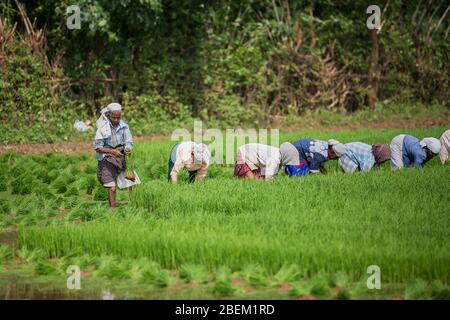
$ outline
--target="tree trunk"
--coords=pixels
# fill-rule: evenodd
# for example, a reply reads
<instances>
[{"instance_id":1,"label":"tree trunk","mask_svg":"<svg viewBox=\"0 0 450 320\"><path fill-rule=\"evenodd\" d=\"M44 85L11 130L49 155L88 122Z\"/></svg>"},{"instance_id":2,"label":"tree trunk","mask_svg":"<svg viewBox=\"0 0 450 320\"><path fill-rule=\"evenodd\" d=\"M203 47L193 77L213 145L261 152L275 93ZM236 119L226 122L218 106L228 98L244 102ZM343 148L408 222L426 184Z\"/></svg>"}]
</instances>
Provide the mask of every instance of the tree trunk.
<instances>
[{"instance_id":1,"label":"tree trunk","mask_svg":"<svg viewBox=\"0 0 450 320\"><path fill-rule=\"evenodd\" d=\"M369 76L369 106L373 109L378 99L379 85L380 74L379 61L379 44L378 29L369 30L369 34L372 46L371 51L370 65Z\"/></svg>"}]
</instances>

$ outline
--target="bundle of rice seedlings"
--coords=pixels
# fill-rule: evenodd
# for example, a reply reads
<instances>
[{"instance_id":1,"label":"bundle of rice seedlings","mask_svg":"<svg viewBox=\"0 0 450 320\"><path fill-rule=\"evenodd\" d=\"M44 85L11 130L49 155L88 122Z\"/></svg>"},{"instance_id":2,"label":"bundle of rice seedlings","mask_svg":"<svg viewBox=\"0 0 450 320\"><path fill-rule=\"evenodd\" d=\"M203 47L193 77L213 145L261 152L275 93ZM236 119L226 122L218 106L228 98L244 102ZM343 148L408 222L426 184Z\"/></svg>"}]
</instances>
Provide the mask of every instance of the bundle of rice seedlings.
<instances>
[{"instance_id":1,"label":"bundle of rice seedlings","mask_svg":"<svg viewBox=\"0 0 450 320\"><path fill-rule=\"evenodd\" d=\"M206 283L208 280L208 276L203 266L197 265L187 264L185 264L181 266L180 271L180 277L186 281L188 283L194 282L201 283Z\"/></svg>"},{"instance_id":2,"label":"bundle of rice seedlings","mask_svg":"<svg viewBox=\"0 0 450 320\"><path fill-rule=\"evenodd\" d=\"M55 189L57 193L62 194L63 194L67 191L67 187L68 183L67 182L62 175L57 178L51 183L51 187Z\"/></svg>"},{"instance_id":3,"label":"bundle of rice seedlings","mask_svg":"<svg viewBox=\"0 0 450 320\"><path fill-rule=\"evenodd\" d=\"M98 258L93 257L88 254L82 254L84 255L72 257L68 258L68 264L71 265L76 265L80 267L80 270L83 270L90 266L96 266L98 262L97 259Z\"/></svg>"},{"instance_id":4,"label":"bundle of rice seedlings","mask_svg":"<svg viewBox=\"0 0 450 320\"><path fill-rule=\"evenodd\" d=\"M18 176L14 179L11 182L11 193L21 195L30 194L32 190L31 186L33 181L30 178L29 180L26 173L25 173Z\"/></svg>"},{"instance_id":5,"label":"bundle of rice seedlings","mask_svg":"<svg viewBox=\"0 0 450 320\"><path fill-rule=\"evenodd\" d=\"M108 193L106 189L107 188L102 187L98 187L100 188L97 188L95 193L94 194L94 200L97 201L104 201L108 200Z\"/></svg>"},{"instance_id":6,"label":"bundle of rice seedlings","mask_svg":"<svg viewBox=\"0 0 450 320\"><path fill-rule=\"evenodd\" d=\"M349 284L349 280L347 275L343 272L339 272L332 275L330 281L330 286L340 288L344 288Z\"/></svg>"},{"instance_id":7,"label":"bundle of rice seedlings","mask_svg":"<svg viewBox=\"0 0 450 320\"><path fill-rule=\"evenodd\" d=\"M32 186L32 190L33 194L35 194L45 196L53 195L53 194L48 185L40 181L36 180L35 180Z\"/></svg>"},{"instance_id":8,"label":"bundle of rice seedlings","mask_svg":"<svg viewBox=\"0 0 450 320\"><path fill-rule=\"evenodd\" d=\"M159 266L157 263L150 261L146 258L142 258L140 259L131 261L130 266L129 274L131 279L137 282L141 282L144 278L144 274L145 272L147 276L150 274L154 273L155 269L157 271L159 270Z\"/></svg>"},{"instance_id":9,"label":"bundle of rice seedlings","mask_svg":"<svg viewBox=\"0 0 450 320\"><path fill-rule=\"evenodd\" d=\"M5 263L11 260L12 258L12 253L9 247L8 247L4 245L0 245L0 265Z\"/></svg>"},{"instance_id":10,"label":"bundle of rice seedlings","mask_svg":"<svg viewBox=\"0 0 450 320\"><path fill-rule=\"evenodd\" d=\"M304 281L300 281L298 282L294 282L289 292L290 297L291 296L298 297L309 295L311 291L312 287L312 285Z\"/></svg>"},{"instance_id":11,"label":"bundle of rice seedlings","mask_svg":"<svg viewBox=\"0 0 450 320\"><path fill-rule=\"evenodd\" d=\"M45 260L47 257L46 253L41 249L40 248L34 249L31 250L24 246L18 250L17 251L17 256L28 263L34 263L41 260Z\"/></svg>"},{"instance_id":12,"label":"bundle of rice seedlings","mask_svg":"<svg viewBox=\"0 0 450 320\"><path fill-rule=\"evenodd\" d=\"M351 294L349 290L344 288L339 288L339 289L335 297L333 298L336 300L350 300L351 298Z\"/></svg>"},{"instance_id":13,"label":"bundle of rice seedlings","mask_svg":"<svg viewBox=\"0 0 450 320\"><path fill-rule=\"evenodd\" d=\"M322 275L318 275L313 279L312 283L312 287L310 293L314 295L321 296L325 296L330 295L331 291L329 284L329 280L326 276Z\"/></svg>"},{"instance_id":14,"label":"bundle of rice seedlings","mask_svg":"<svg viewBox=\"0 0 450 320\"><path fill-rule=\"evenodd\" d=\"M405 299L424 299L430 296L429 288L427 282L421 279L416 279L408 284L406 287L405 292Z\"/></svg>"},{"instance_id":15,"label":"bundle of rice seedlings","mask_svg":"<svg viewBox=\"0 0 450 320\"><path fill-rule=\"evenodd\" d=\"M91 162L89 163L88 163L84 170L85 173L90 174L96 174L97 170L98 169L96 164Z\"/></svg>"},{"instance_id":16,"label":"bundle of rice seedlings","mask_svg":"<svg viewBox=\"0 0 450 320\"><path fill-rule=\"evenodd\" d=\"M77 176L81 171L78 165L79 164L73 164L68 167L68 172L74 176Z\"/></svg>"},{"instance_id":17,"label":"bundle of rice seedlings","mask_svg":"<svg viewBox=\"0 0 450 320\"><path fill-rule=\"evenodd\" d=\"M154 285L160 287L165 287L169 285L173 282L173 280L169 271L161 269L159 265L158 264L154 262L150 262L143 271L142 274L142 281L145 283Z\"/></svg>"},{"instance_id":18,"label":"bundle of rice seedlings","mask_svg":"<svg viewBox=\"0 0 450 320\"><path fill-rule=\"evenodd\" d=\"M9 214L11 210L10 203L5 199L0 199L0 214Z\"/></svg>"},{"instance_id":19,"label":"bundle of rice seedlings","mask_svg":"<svg viewBox=\"0 0 450 320\"><path fill-rule=\"evenodd\" d=\"M39 220L36 216L32 214L27 214L29 215L24 215L17 218L17 224L20 226L31 226L36 225L36 224Z\"/></svg>"},{"instance_id":20,"label":"bundle of rice seedlings","mask_svg":"<svg viewBox=\"0 0 450 320\"><path fill-rule=\"evenodd\" d=\"M99 276L105 277L111 279L129 279L130 275L129 271L130 267L129 262L125 260L119 261L114 257L110 256L103 256L99 258L99 264L95 274Z\"/></svg>"},{"instance_id":21,"label":"bundle of rice seedlings","mask_svg":"<svg viewBox=\"0 0 450 320\"><path fill-rule=\"evenodd\" d=\"M94 217L92 212L91 211L79 206L72 209L67 217L68 220L71 221L77 220L82 221L88 221L93 220Z\"/></svg>"},{"instance_id":22,"label":"bundle of rice seedlings","mask_svg":"<svg viewBox=\"0 0 450 320\"><path fill-rule=\"evenodd\" d=\"M160 270L160 272L156 274L154 280L153 284L159 287L165 287L173 283L173 280L169 271L167 270Z\"/></svg>"},{"instance_id":23,"label":"bundle of rice seedlings","mask_svg":"<svg viewBox=\"0 0 450 320\"><path fill-rule=\"evenodd\" d=\"M237 289L232 285L231 280L231 270L227 267L222 267L217 270L217 271L215 275L215 280L212 293L221 296L230 296L235 293Z\"/></svg>"},{"instance_id":24,"label":"bundle of rice seedlings","mask_svg":"<svg viewBox=\"0 0 450 320\"><path fill-rule=\"evenodd\" d=\"M435 280L431 285L431 295L433 299L438 300L450 300L450 288L443 283L439 280Z\"/></svg>"},{"instance_id":25,"label":"bundle of rice seedlings","mask_svg":"<svg viewBox=\"0 0 450 320\"><path fill-rule=\"evenodd\" d=\"M34 265L34 269L37 274L40 275L60 275L65 273L64 267L61 263L55 262L50 262L46 260L38 260Z\"/></svg>"},{"instance_id":26,"label":"bundle of rice seedlings","mask_svg":"<svg viewBox=\"0 0 450 320\"><path fill-rule=\"evenodd\" d=\"M20 203L16 210L16 215L19 216L23 216L30 215L36 208L36 202L27 200L29 201L24 201Z\"/></svg>"},{"instance_id":27,"label":"bundle of rice seedlings","mask_svg":"<svg viewBox=\"0 0 450 320\"><path fill-rule=\"evenodd\" d=\"M51 184L52 182L56 180L60 173L61 172L57 169L52 169L47 172L47 173L42 179L43 182L47 184Z\"/></svg>"},{"instance_id":28,"label":"bundle of rice seedlings","mask_svg":"<svg viewBox=\"0 0 450 320\"><path fill-rule=\"evenodd\" d=\"M4 175L1 175L0 178L0 192L7 191L8 185L6 178Z\"/></svg>"},{"instance_id":29,"label":"bundle of rice seedlings","mask_svg":"<svg viewBox=\"0 0 450 320\"><path fill-rule=\"evenodd\" d=\"M77 187L76 186L72 184L73 185L68 186L67 191L66 189L65 195L70 196L77 196L79 195L79 191Z\"/></svg>"},{"instance_id":30,"label":"bundle of rice seedlings","mask_svg":"<svg viewBox=\"0 0 450 320\"><path fill-rule=\"evenodd\" d=\"M69 172L67 171L63 171L56 179L51 183L51 187L56 188L59 193L63 193L67 190L68 186L76 180L76 177L74 176Z\"/></svg>"},{"instance_id":31,"label":"bundle of rice seedlings","mask_svg":"<svg viewBox=\"0 0 450 320\"><path fill-rule=\"evenodd\" d=\"M87 179L86 188L86 194L91 195L92 195L93 192L98 182L96 178L95 177L91 177Z\"/></svg>"},{"instance_id":32,"label":"bundle of rice seedlings","mask_svg":"<svg viewBox=\"0 0 450 320\"><path fill-rule=\"evenodd\" d=\"M79 202L78 198L74 197L68 197L70 198L66 198L64 202L64 208L69 209L74 208L78 206Z\"/></svg>"},{"instance_id":33,"label":"bundle of rice seedlings","mask_svg":"<svg viewBox=\"0 0 450 320\"><path fill-rule=\"evenodd\" d=\"M300 275L301 275L301 271L299 270L298 266L294 265L283 265L278 272L274 275L273 279L275 285L278 285L283 283L290 282L297 280Z\"/></svg>"},{"instance_id":34,"label":"bundle of rice seedlings","mask_svg":"<svg viewBox=\"0 0 450 320\"><path fill-rule=\"evenodd\" d=\"M268 280L264 270L261 266L252 264L244 267L242 271L240 272L240 276L248 283L252 286L258 287L262 286L266 286L268 284Z\"/></svg>"}]
</instances>

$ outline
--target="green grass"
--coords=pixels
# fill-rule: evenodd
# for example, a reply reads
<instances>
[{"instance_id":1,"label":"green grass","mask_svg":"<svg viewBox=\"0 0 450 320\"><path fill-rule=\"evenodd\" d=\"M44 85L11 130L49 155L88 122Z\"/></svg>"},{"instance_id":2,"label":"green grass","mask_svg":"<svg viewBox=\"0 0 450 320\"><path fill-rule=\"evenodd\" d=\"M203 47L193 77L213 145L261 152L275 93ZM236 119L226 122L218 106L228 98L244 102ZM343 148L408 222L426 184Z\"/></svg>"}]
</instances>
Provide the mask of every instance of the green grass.
<instances>
[{"instance_id":1,"label":"green grass","mask_svg":"<svg viewBox=\"0 0 450 320\"><path fill-rule=\"evenodd\" d=\"M13 168L3 173L9 182L1 193L0 209L4 218L1 225L18 225L18 246L25 262L33 264L38 274L63 272L61 265L41 258L60 260L69 257L83 266L95 265L95 275L115 280L123 279L165 288L174 283L174 270L183 283L211 284L211 294L221 297L232 295L239 291L231 279L238 278L257 290L291 284L289 292L294 297L311 295L345 300L367 294L362 287L353 288L355 283L365 283L367 266L375 264L381 268L382 285L399 285L405 298L448 297L450 278L450 218L449 214L450 165L443 166L435 158L422 170L391 171L388 164L367 174L346 175L340 172L335 161L327 164L328 174L303 178L287 178L282 173L273 181L241 181L232 177L232 166L212 166L206 181L190 185L186 183L187 174L183 174L177 186L166 183L167 158L173 143L166 141L137 144L135 152L136 166L143 184L135 189L130 203L126 192L119 192L120 208L114 211L107 210L106 192L95 179L95 159L50 155L42 157L0 155L0 165ZM378 131L364 129L351 132L302 132L282 134L280 142L309 137L327 139L332 137L345 142L389 143L393 136L406 131L399 129ZM21 173L33 172L32 193L14 192L16 178L19 190L22 183L28 181ZM445 128L406 130L419 137L430 136L439 137ZM37 164L43 166L44 170L26 171Z\"/></svg>"}]
</instances>

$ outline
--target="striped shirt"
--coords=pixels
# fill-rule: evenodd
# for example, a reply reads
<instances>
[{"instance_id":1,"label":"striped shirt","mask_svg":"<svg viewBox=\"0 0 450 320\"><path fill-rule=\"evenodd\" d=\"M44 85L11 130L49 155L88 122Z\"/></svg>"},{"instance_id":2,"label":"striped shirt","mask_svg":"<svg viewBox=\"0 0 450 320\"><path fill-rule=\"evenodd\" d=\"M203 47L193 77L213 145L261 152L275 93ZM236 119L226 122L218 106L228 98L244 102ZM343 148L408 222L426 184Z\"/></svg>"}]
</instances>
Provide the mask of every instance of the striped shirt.
<instances>
[{"instance_id":1,"label":"striped shirt","mask_svg":"<svg viewBox=\"0 0 450 320\"><path fill-rule=\"evenodd\" d=\"M375 163L375 158L372 151L372 146L364 143L358 142L354 142L345 144L346 152L340 157L338 162L341 167L345 173L350 173L358 171L367 172L371 170Z\"/></svg>"}]
</instances>

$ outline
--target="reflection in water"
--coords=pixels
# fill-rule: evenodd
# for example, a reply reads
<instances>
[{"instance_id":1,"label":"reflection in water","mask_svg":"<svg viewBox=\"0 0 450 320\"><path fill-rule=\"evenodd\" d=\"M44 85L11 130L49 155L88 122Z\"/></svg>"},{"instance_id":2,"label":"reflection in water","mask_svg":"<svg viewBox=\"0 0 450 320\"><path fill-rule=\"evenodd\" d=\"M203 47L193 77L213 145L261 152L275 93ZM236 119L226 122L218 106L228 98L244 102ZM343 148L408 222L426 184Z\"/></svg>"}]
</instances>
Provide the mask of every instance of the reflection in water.
<instances>
[{"instance_id":1,"label":"reflection in water","mask_svg":"<svg viewBox=\"0 0 450 320\"><path fill-rule=\"evenodd\" d=\"M102 295L102 300L115 300L115 295L112 293L107 289L103 289L102 292L101 297Z\"/></svg>"}]
</instances>

